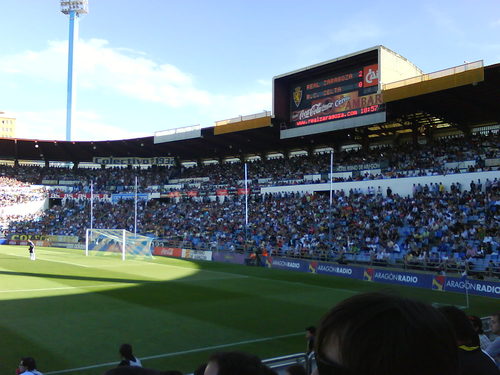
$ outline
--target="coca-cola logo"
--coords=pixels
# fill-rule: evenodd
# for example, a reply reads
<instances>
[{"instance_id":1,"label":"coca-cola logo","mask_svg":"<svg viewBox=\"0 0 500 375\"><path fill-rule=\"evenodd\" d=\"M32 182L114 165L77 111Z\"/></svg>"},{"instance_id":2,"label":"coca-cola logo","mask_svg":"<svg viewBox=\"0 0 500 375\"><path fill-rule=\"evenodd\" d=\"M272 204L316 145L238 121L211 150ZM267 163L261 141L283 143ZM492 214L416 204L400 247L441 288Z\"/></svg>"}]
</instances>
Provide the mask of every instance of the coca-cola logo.
<instances>
[{"instance_id":1,"label":"coca-cola logo","mask_svg":"<svg viewBox=\"0 0 500 375\"><path fill-rule=\"evenodd\" d=\"M309 118L327 114L333 113L335 109L344 105L351 100L351 96L347 95L333 101L332 102L332 98L330 98L321 102L313 104L310 108L298 111L292 114L292 121L304 120Z\"/></svg>"}]
</instances>

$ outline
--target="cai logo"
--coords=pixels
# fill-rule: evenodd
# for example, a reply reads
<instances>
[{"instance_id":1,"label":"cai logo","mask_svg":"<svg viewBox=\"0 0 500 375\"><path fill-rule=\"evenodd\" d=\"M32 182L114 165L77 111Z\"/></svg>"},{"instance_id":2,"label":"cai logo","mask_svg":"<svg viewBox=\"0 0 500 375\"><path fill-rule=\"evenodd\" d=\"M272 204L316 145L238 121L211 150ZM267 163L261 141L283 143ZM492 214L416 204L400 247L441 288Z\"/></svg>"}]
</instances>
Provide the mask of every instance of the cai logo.
<instances>
[{"instance_id":1,"label":"cai logo","mask_svg":"<svg viewBox=\"0 0 500 375\"><path fill-rule=\"evenodd\" d=\"M432 281L432 290L444 291L445 280L445 276L444 276L438 275L440 276L435 276Z\"/></svg>"},{"instance_id":2,"label":"cai logo","mask_svg":"<svg viewBox=\"0 0 500 375\"><path fill-rule=\"evenodd\" d=\"M303 93L302 88L299 86L295 88L293 92L293 99L296 107L299 107L300 104L302 99Z\"/></svg>"},{"instance_id":3,"label":"cai logo","mask_svg":"<svg viewBox=\"0 0 500 375\"><path fill-rule=\"evenodd\" d=\"M317 273L318 262L314 261L309 263L309 271L312 273Z\"/></svg>"},{"instance_id":4,"label":"cai logo","mask_svg":"<svg viewBox=\"0 0 500 375\"><path fill-rule=\"evenodd\" d=\"M374 273L375 270L372 268L367 268L364 270L363 279L363 280L368 281L373 281Z\"/></svg>"},{"instance_id":5,"label":"cai logo","mask_svg":"<svg viewBox=\"0 0 500 375\"><path fill-rule=\"evenodd\" d=\"M378 64L374 64L374 65L367 66L363 68L363 76L364 78L363 87L369 87L378 85L379 81L379 71Z\"/></svg>"}]
</instances>

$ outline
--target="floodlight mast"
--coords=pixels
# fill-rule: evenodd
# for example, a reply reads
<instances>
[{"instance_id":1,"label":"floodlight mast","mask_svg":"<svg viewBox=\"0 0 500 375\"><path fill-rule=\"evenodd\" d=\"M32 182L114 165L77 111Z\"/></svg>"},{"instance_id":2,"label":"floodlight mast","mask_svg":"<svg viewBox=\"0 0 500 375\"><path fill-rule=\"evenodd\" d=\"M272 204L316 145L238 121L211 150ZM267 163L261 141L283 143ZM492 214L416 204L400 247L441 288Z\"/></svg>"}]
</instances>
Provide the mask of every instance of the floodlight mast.
<instances>
[{"instance_id":1,"label":"floodlight mast","mask_svg":"<svg viewBox=\"0 0 500 375\"><path fill-rule=\"evenodd\" d=\"M74 74L73 63L74 47L75 43L78 39L78 19L81 15L88 14L88 0L70 0L68 1L60 0L61 12L69 16L69 28L68 61L67 93L67 103L66 126L66 141L71 141L71 132L72 114L75 107L74 92L73 82Z\"/></svg>"}]
</instances>

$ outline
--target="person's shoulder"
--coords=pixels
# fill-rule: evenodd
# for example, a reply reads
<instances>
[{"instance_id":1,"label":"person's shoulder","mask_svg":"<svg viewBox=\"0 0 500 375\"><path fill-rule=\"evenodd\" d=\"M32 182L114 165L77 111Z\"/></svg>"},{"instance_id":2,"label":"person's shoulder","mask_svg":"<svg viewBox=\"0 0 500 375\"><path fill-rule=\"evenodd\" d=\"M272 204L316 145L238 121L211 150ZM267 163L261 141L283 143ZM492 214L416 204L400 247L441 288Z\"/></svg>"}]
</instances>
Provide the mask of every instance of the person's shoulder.
<instances>
[{"instance_id":1,"label":"person's shoulder","mask_svg":"<svg viewBox=\"0 0 500 375\"><path fill-rule=\"evenodd\" d=\"M476 373L487 374L497 374L496 370L497 368L495 361L489 354L479 348L474 350L459 350L459 356L461 364L463 369L467 369L474 370L472 369L482 370ZM462 373L473 373L466 370Z\"/></svg>"},{"instance_id":2,"label":"person's shoulder","mask_svg":"<svg viewBox=\"0 0 500 375\"><path fill-rule=\"evenodd\" d=\"M490 355L492 351L498 352L500 349L500 336L497 336L488 346L486 349L486 350Z\"/></svg>"}]
</instances>

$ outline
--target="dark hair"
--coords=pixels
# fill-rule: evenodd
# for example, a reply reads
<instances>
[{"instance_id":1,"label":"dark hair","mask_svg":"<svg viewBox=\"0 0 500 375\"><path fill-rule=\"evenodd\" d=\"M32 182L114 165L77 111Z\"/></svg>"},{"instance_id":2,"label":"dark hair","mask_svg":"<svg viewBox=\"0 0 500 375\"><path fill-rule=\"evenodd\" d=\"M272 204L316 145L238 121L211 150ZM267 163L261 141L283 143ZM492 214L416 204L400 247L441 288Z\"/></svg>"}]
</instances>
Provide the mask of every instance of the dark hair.
<instances>
[{"instance_id":1,"label":"dark hair","mask_svg":"<svg viewBox=\"0 0 500 375\"><path fill-rule=\"evenodd\" d=\"M203 375L205 370L207 366L207 363L201 363L194 372L193 375Z\"/></svg>"},{"instance_id":2,"label":"dark hair","mask_svg":"<svg viewBox=\"0 0 500 375\"><path fill-rule=\"evenodd\" d=\"M310 326L308 327L307 327L304 329L314 335L316 332L316 327L314 326Z\"/></svg>"},{"instance_id":3,"label":"dark hair","mask_svg":"<svg viewBox=\"0 0 500 375\"><path fill-rule=\"evenodd\" d=\"M480 342L479 337L477 333L474 329L470 321L464 311L461 310L454 306L442 306L437 309L445 316L452 328L455 334L457 341L457 345L479 346Z\"/></svg>"},{"instance_id":4,"label":"dark hair","mask_svg":"<svg viewBox=\"0 0 500 375\"><path fill-rule=\"evenodd\" d=\"M303 365L298 364L294 364L286 368L286 372L291 375L307 375L307 372Z\"/></svg>"},{"instance_id":5,"label":"dark hair","mask_svg":"<svg viewBox=\"0 0 500 375\"><path fill-rule=\"evenodd\" d=\"M21 359L21 364L30 371L35 370L37 366L36 365L35 359L31 357L24 357L22 358Z\"/></svg>"},{"instance_id":6,"label":"dark hair","mask_svg":"<svg viewBox=\"0 0 500 375\"><path fill-rule=\"evenodd\" d=\"M263 365L259 357L245 352L234 351L232 352L216 352L210 356L208 362L216 362L218 366L218 375L250 375L269 374L269 371L266 371L267 367Z\"/></svg>"},{"instance_id":7,"label":"dark hair","mask_svg":"<svg viewBox=\"0 0 500 375\"><path fill-rule=\"evenodd\" d=\"M120 355L125 358L125 359L134 361L135 359L134 355L133 354L132 346L129 344L125 343L120 346L119 351Z\"/></svg>"},{"instance_id":8,"label":"dark hair","mask_svg":"<svg viewBox=\"0 0 500 375\"><path fill-rule=\"evenodd\" d=\"M133 366L123 366L115 368L106 371L103 375L161 375L163 374L159 371L152 369L145 368Z\"/></svg>"},{"instance_id":9,"label":"dark hair","mask_svg":"<svg viewBox=\"0 0 500 375\"><path fill-rule=\"evenodd\" d=\"M482 321L478 316L468 316L468 318L474 329L478 334L484 334L483 326Z\"/></svg>"},{"instance_id":10,"label":"dark hair","mask_svg":"<svg viewBox=\"0 0 500 375\"><path fill-rule=\"evenodd\" d=\"M453 333L445 318L433 307L425 303L385 293L366 293L353 296L341 302L330 310L321 320L316 338L316 353L318 360L324 358L325 350L335 340L338 346L339 360L341 366L354 375L422 375L455 375L458 371L458 359L457 348Z\"/></svg>"}]
</instances>

